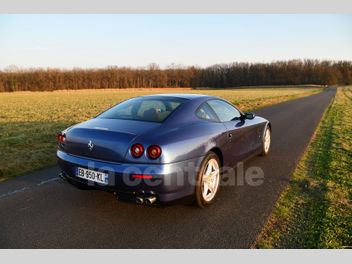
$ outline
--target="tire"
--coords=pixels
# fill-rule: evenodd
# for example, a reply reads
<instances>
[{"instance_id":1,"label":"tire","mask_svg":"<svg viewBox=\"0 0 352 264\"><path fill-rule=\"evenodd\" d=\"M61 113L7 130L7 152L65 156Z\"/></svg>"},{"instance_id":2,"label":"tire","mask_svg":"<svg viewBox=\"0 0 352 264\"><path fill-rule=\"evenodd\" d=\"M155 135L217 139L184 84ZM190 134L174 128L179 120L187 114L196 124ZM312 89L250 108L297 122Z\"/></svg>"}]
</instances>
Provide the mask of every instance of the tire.
<instances>
[{"instance_id":1,"label":"tire","mask_svg":"<svg viewBox=\"0 0 352 264\"><path fill-rule=\"evenodd\" d=\"M197 178L195 194L195 199L196 203L199 207L203 208L212 204L215 199L216 195L218 192L221 180L221 164L218 156L213 152L209 152L202 162ZM204 181L208 179L207 183Z\"/></svg>"},{"instance_id":2,"label":"tire","mask_svg":"<svg viewBox=\"0 0 352 264\"><path fill-rule=\"evenodd\" d=\"M267 125L263 133L262 141L263 141L262 147L262 151L261 155L264 156L268 155L270 151L271 141L271 128Z\"/></svg>"}]
</instances>

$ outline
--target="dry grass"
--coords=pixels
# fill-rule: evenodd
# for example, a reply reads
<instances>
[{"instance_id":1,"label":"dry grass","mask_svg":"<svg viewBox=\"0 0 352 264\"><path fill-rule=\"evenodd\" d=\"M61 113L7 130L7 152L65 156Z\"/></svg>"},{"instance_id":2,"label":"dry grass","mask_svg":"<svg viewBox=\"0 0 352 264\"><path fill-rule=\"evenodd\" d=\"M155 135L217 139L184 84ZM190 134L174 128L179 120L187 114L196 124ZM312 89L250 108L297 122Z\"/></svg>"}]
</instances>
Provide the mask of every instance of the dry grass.
<instances>
[{"instance_id":1,"label":"dry grass","mask_svg":"<svg viewBox=\"0 0 352 264\"><path fill-rule=\"evenodd\" d=\"M149 94L164 93L200 93L219 96L228 100L235 104L245 111L256 109L269 105L319 92L321 88L276 88L271 88L213 90L169 89L125 89L87 90L43 92L28 92L0 93L0 181L18 175L26 173L32 170L55 164L56 133L68 126L89 119L105 109L127 98Z\"/></svg>"}]
</instances>

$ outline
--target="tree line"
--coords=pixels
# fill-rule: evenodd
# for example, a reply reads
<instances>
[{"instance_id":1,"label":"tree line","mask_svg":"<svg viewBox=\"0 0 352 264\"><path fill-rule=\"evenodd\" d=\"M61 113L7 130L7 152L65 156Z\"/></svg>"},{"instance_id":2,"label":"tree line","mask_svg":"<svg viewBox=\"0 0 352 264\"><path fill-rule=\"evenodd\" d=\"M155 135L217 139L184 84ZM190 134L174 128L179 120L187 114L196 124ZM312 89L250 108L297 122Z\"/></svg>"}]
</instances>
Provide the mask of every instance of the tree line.
<instances>
[{"instance_id":1,"label":"tree line","mask_svg":"<svg viewBox=\"0 0 352 264\"><path fill-rule=\"evenodd\" d=\"M270 85L291 85L308 84L329 85L338 84L343 85L352 83L352 61L347 61L290 60L292 61L280 61L269 63L242 63L218 64L203 68L192 66L188 67L174 66L161 69L156 63L144 68L111 67L96 69L74 69L70 70L56 69L21 69L13 67L0 71L0 92L23 91L49 91L63 89L91 89L114 88L159 88L168 87L177 88L188 87L199 88L203 87L224 88L243 86Z\"/></svg>"}]
</instances>

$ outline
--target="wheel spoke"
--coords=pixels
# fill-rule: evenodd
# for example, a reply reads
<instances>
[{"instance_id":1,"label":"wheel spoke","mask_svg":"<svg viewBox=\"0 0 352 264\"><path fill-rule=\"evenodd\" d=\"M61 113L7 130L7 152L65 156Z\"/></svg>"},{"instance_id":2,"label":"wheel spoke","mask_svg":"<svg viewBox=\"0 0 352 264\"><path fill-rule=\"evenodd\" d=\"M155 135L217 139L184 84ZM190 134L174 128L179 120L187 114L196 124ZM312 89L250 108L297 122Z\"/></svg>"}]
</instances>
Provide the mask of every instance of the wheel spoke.
<instances>
[{"instance_id":1,"label":"wheel spoke","mask_svg":"<svg viewBox=\"0 0 352 264\"><path fill-rule=\"evenodd\" d=\"M203 197L207 197L208 195L209 187L208 189L208 184L209 183L205 182L203 184Z\"/></svg>"},{"instance_id":2,"label":"wheel spoke","mask_svg":"<svg viewBox=\"0 0 352 264\"><path fill-rule=\"evenodd\" d=\"M210 175L212 179L216 179L218 175L219 171L218 169L213 171L212 171Z\"/></svg>"},{"instance_id":3,"label":"wheel spoke","mask_svg":"<svg viewBox=\"0 0 352 264\"><path fill-rule=\"evenodd\" d=\"M205 175L205 176L209 176L211 174L212 170L212 164L210 163L209 162L206 170Z\"/></svg>"},{"instance_id":4,"label":"wheel spoke","mask_svg":"<svg viewBox=\"0 0 352 264\"><path fill-rule=\"evenodd\" d=\"M208 184L208 189L209 189L211 194L215 193L214 192L214 188L213 184Z\"/></svg>"}]
</instances>

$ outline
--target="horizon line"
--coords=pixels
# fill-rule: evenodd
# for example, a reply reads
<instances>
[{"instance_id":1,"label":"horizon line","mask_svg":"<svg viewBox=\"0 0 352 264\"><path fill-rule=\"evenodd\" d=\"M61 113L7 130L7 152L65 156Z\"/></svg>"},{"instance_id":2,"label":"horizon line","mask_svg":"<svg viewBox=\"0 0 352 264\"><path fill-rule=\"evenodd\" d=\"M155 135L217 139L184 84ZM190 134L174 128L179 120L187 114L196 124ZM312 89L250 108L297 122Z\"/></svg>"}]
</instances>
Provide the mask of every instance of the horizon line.
<instances>
[{"instance_id":1,"label":"horizon line","mask_svg":"<svg viewBox=\"0 0 352 264\"><path fill-rule=\"evenodd\" d=\"M57 70L62 71L85 70L100 70L113 68L139 70L148 70L153 68L161 70L174 69L188 69L190 68L205 69L219 65L219 66L232 65L260 65L267 64L284 63L303 62L307 62L307 61L319 63L325 62L334 63L339 63L343 62L352 63L352 60L344 59L324 59L303 58L299 59L289 59L266 61L242 61L224 62L206 65L207 66L201 66L197 64L188 64L172 63L162 66L156 62L152 62L142 66L131 66L112 64L114 65L99 66L95 67L87 66L88 67L80 66L69 67L41 66L20 66L15 64L11 64L4 67L0 70L2 72L15 72L39 70Z\"/></svg>"}]
</instances>

